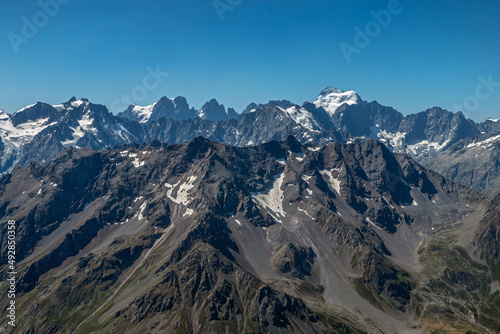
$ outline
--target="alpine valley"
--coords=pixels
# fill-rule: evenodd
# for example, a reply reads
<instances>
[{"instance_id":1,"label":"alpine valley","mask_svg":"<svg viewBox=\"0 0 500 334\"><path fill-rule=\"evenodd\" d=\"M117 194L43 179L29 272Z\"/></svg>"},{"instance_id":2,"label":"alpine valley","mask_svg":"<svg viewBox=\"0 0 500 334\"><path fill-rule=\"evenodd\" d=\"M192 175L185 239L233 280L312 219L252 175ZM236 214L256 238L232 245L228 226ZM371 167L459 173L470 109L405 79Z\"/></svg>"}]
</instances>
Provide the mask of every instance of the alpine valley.
<instances>
[{"instance_id":1,"label":"alpine valley","mask_svg":"<svg viewBox=\"0 0 500 334\"><path fill-rule=\"evenodd\" d=\"M316 101L297 105L285 100L250 105L240 114L212 99L199 110L190 107L185 97L163 98L151 106L132 105L116 116L104 106L73 98L57 106L39 102L11 114L0 112L0 177L1 292L8 289L7 220L16 221L16 316L19 320L15 328L7 324L7 297L0 300L0 333L434 333L500 333L500 122L492 119L479 123L437 107L406 116L377 102L366 102L356 92L325 88Z\"/></svg>"}]
</instances>

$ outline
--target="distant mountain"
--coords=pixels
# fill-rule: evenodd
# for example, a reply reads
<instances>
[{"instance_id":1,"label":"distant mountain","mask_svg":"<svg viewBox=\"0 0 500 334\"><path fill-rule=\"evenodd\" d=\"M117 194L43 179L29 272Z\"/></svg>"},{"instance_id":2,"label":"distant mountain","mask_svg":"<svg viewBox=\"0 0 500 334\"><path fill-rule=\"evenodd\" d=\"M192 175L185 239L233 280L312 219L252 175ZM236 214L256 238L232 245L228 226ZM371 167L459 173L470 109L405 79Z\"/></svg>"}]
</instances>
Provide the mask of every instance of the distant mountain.
<instances>
[{"instance_id":1,"label":"distant mountain","mask_svg":"<svg viewBox=\"0 0 500 334\"><path fill-rule=\"evenodd\" d=\"M132 121L135 121L141 123L146 123L160 119L164 117L167 118L171 118L179 121L197 117L198 115L194 108L189 108L187 101L184 97L177 97L174 99L170 99L164 96L157 102L151 105L143 107L136 105L131 105L123 112L118 114L118 116L126 118Z\"/></svg>"},{"instance_id":2,"label":"distant mountain","mask_svg":"<svg viewBox=\"0 0 500 334\"><path fill-rule=\"evenodd\" d=\"M228 108L227 113L224 105L219 104L216 99L212 99L204 104L204 106L199 110L198 115L201 119L204 119L216 122L219 121L226 120L232 118L236 118L239 116L234 109Z\"/></svg>"},{"instance_id":3,"label":"distant mountain","mask_svg":"<svg viewBox=\"0 0 500 334\"><path fill-rule=\"evenodd\" d=\"M318 98L314 103L317 107L323 107L327 113L332 117L334 116L339 108L344 105L364 105L365 103L359 96L356 92L352 91L343 91L336 88L330 87L326 87L320 94Z\"/></svg>"},{"instance_id":4,"label":"distant mountain","mask_svg":"<svg viewBox=\"0 0 500 334\"><path fill-rule=\"evenodd\" d=\"M500 120L498 119L487 118L482 122L479 124L479 128L482 132L483 133L500 133Z\"/></svg>"},{"instance_id":5,"label":"distant mountain","mask_svg":"<svg viewBox=\"0 0 500 334\"><path fill-rule=\"evenodd\" d=\"M375 139L357 144L332 143L325 146L305 145L292 136L253 147L232 147L198 137L185 144L172 145L156 142L97 151L67 148L44 166L33 163L23 170L18 168L0 180L0 212L5 220L14 219L17 223L18 260L17 317L31 321L19 321L17 331L25 333L152 332L186 333L418 333L450 331L498 332L500 294L494 290L494 273L473 253L498 242L498 234L481 234L487 224L477 224L488 205L478 194L426 169L404 154L394 154ZM307 114L299 108L284 109L275 104L248 114L256 119L274 111L274 117L293 118L295 113ZM7 264L7 239L1 239L0 261ZM0 328L6 328L7 317L0 317ZM2 276L0 288L5 290L7 282ZM0 233L6 235L6 224L1 224ZM471 231L478 231L478 237L470 238ZM315 115L310 118L313 131ZM302 108L317 110L314 105ZM7 300L0 301L3 310Z\"/></svg>"},{"instance_id":6,"label":"distant mountain","mask_svg":"<svg viewBox=\"0 0 500 334\"><path fill-rule=\"evenodd\" d=\"M493 196L500 193L500 134L485 134L477 137L464 139L458 142L447 149L440 152L425 163L426 166L463 185L471 188L479 192L485 192Z\"/></svg>"},{"instance_id":7,"label":"distant mountain","mask_svg":"<svg viewBox=\"0 0 500 334\"><path fill-rule=\"evenodd\" d=\"M482 191L499 177L498 169L492 164L485 164L487 178L471 177L469 168L453 173L448 171L445 162L442 169L434 162L438 153L450 154L449 148L463 140L479 140L500 132L500 122L489 118L478 125L460 112L455 114L437 107L406 116L391 107L384 106L375 101L366 103L355 91L345 91L329 87L322 91L314 103L306 102L300 106L286 100L271 101L264 104L251 103L241 114L220 104L214 99L209 101L199 110L190 107L186 99L182 97L172 99L165 97L149 106L132 105L115 117L104 106L95 104L83 99L78 101L74 99L54 107L41 102L24 108L12 115L0 113L0 172L9 172L16 166L26 166L32 161L44 164L58 152L69 146L99 149L114 147L129 143L144 143L156 140L169 143L185 143L199 136L230 145L241 146L257 145L272 140L282 140L291 134L303 143L324 144L334 142L358 142L374 139L381 141L393 152L406 154L461 183ZM485 161L491 158L486 151L485 156L479 159ZM471 184L467 178L475 179Z\"/></svg>"},{"instance_id":8,"label":"distant mountain","mask_svg":"<svg viewBox=\"0 0 500 334\"><path fill-rule=\"evenodd\" d=\"M88 147L96 150L118 146L128 143L142 143L157 140L162 142L179 143L187 142L198 136L233 145L242 146L259 144L272 140L281 140L290 135L294 135L304 142L324 143L344 140L343 135L334 128L333 124L324 110L307 103L302 107L290 105L286 110L274 103L259 106L252 112L233 118L237 113L230 107L226 113L225 107L214 100L210 101L201 109L202 117L193 109L189 109L188 105L184 98L178 97L172 100L165 98L148 107L131 106L119 116L112 115L104 106L93 104L84 99L78 101L74 98L62 104L53 106L40 102L22 109L11 116L5 113L0 114L0 130L1 172L10 171L15 165L26 166L32 161L43 163L47 162L58 152L69 146L78 147ZM209 119L223 119L216 122Z\"/></svg>"}]
</instances>

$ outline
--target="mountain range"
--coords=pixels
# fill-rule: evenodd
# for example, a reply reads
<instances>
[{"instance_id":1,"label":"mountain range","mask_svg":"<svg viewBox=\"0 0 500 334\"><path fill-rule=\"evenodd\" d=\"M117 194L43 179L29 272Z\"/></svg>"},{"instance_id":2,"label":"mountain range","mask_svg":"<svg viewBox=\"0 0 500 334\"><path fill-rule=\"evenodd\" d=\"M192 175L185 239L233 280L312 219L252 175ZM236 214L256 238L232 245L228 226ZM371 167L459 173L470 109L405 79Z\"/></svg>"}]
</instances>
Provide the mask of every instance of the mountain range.
<instances>
[{"instance_id":1,"label":"mountain range","mask_svg":"<svg viewBox=\"0 0 500 334\"><path fill-rule=\"evenodd\" d=\"M405 116L393 108L365 101L355 92L328 87L313 101L297 105L285 99L262 104L252 103L239 114L213 99L196 111L183 97L163 98L149 106L132 105L115 116L105 106L74 98L57 106L39 102L10 114L0 111L0 216L16 222L16 306L19 323L13 332L6 321L7 298L0 299L0 333L376 333L500 333L500 167L500 121L491 118L479 123L437 107ZM7 238L1 238L0 261L8 264ZM7 270L0 270L0 289L7 289ZM8 224L1 223L0 236L7 235Z\"/></svg>"},{"instance_id":2,"label":"mountain range","mask_svg":"<svg viewBox=\"0 0 500 334\"><path fill-rule=\"evenodd\" d=\"M251 103L241 114L220 104L214 99L204 104L200 110L192 109L184 97L169 98L164 97L154 104L147 106L131 105L124 111L115 116L104 106L92 103L85 99L77 100L73 98L59 105L51 105L41 102L25 107L11 115L4 112L0 112L0 172L10 172L15 166L26 167L32 160L42 164L48 161L58 152L70 146L91 148L96 150L115 147L130 143L146 143L155 140L167 143L185 143L199 136L229 145L245 147L275 140L282 140L291 134L301 142L322 145L333 142L356 142L372 139L380 140L393 152L407 154L426 166L430 167L461 184L495 195L495 191L488 188L491 182L498 182L499 168L493 157L500 153L497 145L491 145L485 150L477 150L481 145L469 147L470 141L486 141L488 145L499 142L500 122L494 119L487 119L480 124L466 118L461 112L454 113L435 107L418 113L405 116L393 108L384 106L375 101L367 103L355 92L328 87L319 94L317 101L304 103L300 106L286 100L271 101L264 104ZM482 165L482 172L469 179L470 165L480 161L491 161ZM460 145L467 154L461 153L458 161L454 158Z\"/></svg>"},{"instance_id":3,"label":"mountain range","mask_svg":"<svg viewBox=\"0 0 500 334\"><path fill-rule=\"evenodd\" d=\"M17 168L0 180L0 209L3 217L17 221L19 271L17 306L19 319L17 333L261 333L389 333L460 332L491 333L500 331L498 199L492 201L423 167L407 155L394 153L375 139L352 144L332 143L322 146L303 144L291 135L285 139L250 147L229 146L200 137L183 144L129 144L116 149L99 150L67 148L46 164L31 163L25 169ZM0 259L6 264L7 238L3 238ZM6 329L6 317L2 314L0 328ZM6 283L2 270L1 289ZM5 223L0 234L7 235ZM1 299L2 311L7 300Z\"/></svg>"}]
</instances>

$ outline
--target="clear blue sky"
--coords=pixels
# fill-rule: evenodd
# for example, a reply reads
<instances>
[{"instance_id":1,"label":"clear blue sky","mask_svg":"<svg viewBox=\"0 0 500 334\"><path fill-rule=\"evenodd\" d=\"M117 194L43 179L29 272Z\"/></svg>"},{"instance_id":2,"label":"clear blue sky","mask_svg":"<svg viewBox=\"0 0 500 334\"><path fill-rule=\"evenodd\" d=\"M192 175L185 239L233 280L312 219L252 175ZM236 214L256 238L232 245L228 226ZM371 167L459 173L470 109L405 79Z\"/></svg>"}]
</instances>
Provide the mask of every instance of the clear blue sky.
<instances>
[{"instance_id":1,"label":"clear blue sky","mask_svg":"<svg viewBox=\"0 0 500 334\"><path fill-rule=\"evenodd\" d=\"M500 83L500 0L441 0L400 0L400 12L392 15L389 23L347 62L339 46L342 42L354 45L355 27L365 30L366 24L374 20L371 11L387 10L390 1L322 0L313 1L273 0L244 0L224 13L221 20L211 0L160 1L72 0L60 7L58 13L45 22L38 1L1 0L0 8L0 108L11 113L26 105L39 101L55 104L68 100L71 96L84 97L112 108L113 103L142 83L149 66L170 73L159 86L148 91L146 97L135 102L142 105L151 104L164 95L171 97L183 95L196 109L212 97L240 112L249 102L265 102L271 99L287 99L299 104L306 100L313 101L325 86L334 86L344 90L356 90L366 101L376 100L385 105L392 106L406 114L422 111L435 105L452 111L455 105L468 101L471 108L464 108L468 116L478 121L488 116L500 118L500 84L489 91L482 89L476 94L480 76ZM11 43L12 33L22 37L23 17L32 23L34 15L38 20L38 32L19 45L17 54ZM223 3L237 4L238 0L219 0ZM121 104L113 112L123 109Z\"/></svg>"}]
</instances>

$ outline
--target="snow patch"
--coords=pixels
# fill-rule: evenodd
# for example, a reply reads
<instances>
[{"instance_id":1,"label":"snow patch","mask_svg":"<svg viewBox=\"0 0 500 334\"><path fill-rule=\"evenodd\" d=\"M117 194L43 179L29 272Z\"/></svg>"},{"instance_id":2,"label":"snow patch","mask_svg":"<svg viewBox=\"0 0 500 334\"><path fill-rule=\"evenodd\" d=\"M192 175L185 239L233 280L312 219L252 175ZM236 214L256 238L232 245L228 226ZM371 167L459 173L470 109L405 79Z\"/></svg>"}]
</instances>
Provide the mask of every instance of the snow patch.
<instances>
[{"instance_id":1,"label":"snow patch","mask_svg":"<svg viewBox=\"0 0 500 334\"><path fill-rule=\"evenodd\" d=\"M365 220L369 223L375 227L380 230L382 230L382 229L371 221L369 217L366 217Z\"/></svg>"},{"instance_id":2,"label":"snow patch","mask_svg":"<svg viewBox=\"0 0 500 334\"><path fill-rule=\"evenodd\" d=\"M342 196L340 191L341 189L341 181L333 176L332 171L336 171L338 170L334 169L330 171L328 170L324 170L320 171L320 174L328 176L328 180L330 184L337 193L341 196Z\"/></svg>"},{"instance_id":3,"label":"snow patch","mask_svg":"<svg viewBox=\"0 0 500 334\"><path fill-rule=\"evenodd\" d=\"M184 214L183 213L183 217L192 215L194 212L194 210L190 208L187 208Z\"/></svg>"},{"instance_id":4,"label":"snow patch","mask_svg":"<svg viewBox=\"0 0 500 334\"><path fill-rule=\"evenodd\" d=\"M174 203L187 205L190 200L189 191L194 187L194 183L198 176L189 176L186 182L181 184L182 180L179 180L175 185L171 186L167 193L167 197L171 199ZM175 196L173 195L173 191L177 188ZM166 182L165 186L168 187Z\"/></svg>"},{"instance_id":5,"label":"snow patch","mask_svg":"<svg viewBox=\"0 0 500 334\"><path fill-rule=\"evenodd\" d=\"M283 216L284 218L286 214L283 207L284 193L281 188L283 184L285 173L280 173L279 177L275 178L272 188L263 193L259 193L257 194L253 193L252 197L255 202L264 208L269 209L277 215Z\"/></svg>"},{"instance_id":6,"label":"snow patch","mask_svg":"<svg viewBox=\"0 0 500 334\"><path fill-rule=\"evenodd\" d=\"M132 163L136 169L137 168L143 166L144 166L145 162L143 161L139 161L139 158L135 158L133 162Z\"/></svg>"},{"instance_id":7,"label":"snow patch","mask_svg":"<svg viewBox=\"0 0 500 334\"><path fill-rule=\"evenodd\" d=\"M388 146L392 146L393 149L401 152L405 150L405 144L406 132L400 132L392 133L385 130L379 130L379 132L374 136L372 136L373 139L377 139Z\"/></svg>"},{"instance_id":8,"label":"snow patch","mask_svg":"<svg viewBox=\"0 0 500 334\"><path fill-rule=\"evenodd\" d=\"M315 132L320 132L321 127L315 119L313 115L308 111L304 108L301 108L297 106L293 106L286 109L279 107L278 108L283 111L287 113L290 118L297 124L301 127L308 130Z\"/></svg>"},{"instance_id":9,"label":"snow patch","mask_svg":"<svg viewBox=\"0 0 500 334\"><path fill-rule=\"evenodd\" d=\"M39 133L48 127L56 124L57 122L48 123L49 118L38 119L34 121L30 121L14 126L11 119L8 116L0 118L0 136L7 147L10 144L15 147L18 148L24 144L29 142Z\"/></svg>"},{"instance_id":10,"label":"snow patch","mask_svg":"<svg viewBox=\"0 0 500 334\"><path fill-rule=\"evenodd\" d=\"M448 139L441 144L437 142L429 142L428 140L424 140L418 143L412 145L408 145L407 147L410 152L414 155L417 156L423 153L428 152L435 152L439 151L443 148L449 144L450 140Z\"/></svg>"},{"instance_id":11,"label":"snow patch","mask_svg":"<svg viewBox=\"0 0 500 334\"><path fill-rule=\"evenodd\" d=\"M310 216L306 210L302 209L299 207L297 207L298 211L303 212L310 218L314 221L315 220L311 215Z\"/></svg>"},{"instance_id":12,"label":"snow patch","mask_svg":"<svg viewBox=\"0 0 500 334\"><path fill-rule=\"evenodd\" d=\"M154 104L146 106L144 106L134 105L131 111L136 117L139 121L139 123L147 123L151 116L153 111L153 109L156 104L155 102Z\"/></svg>"},{"instance_id":13,"label":"snow patch","mask_svg":"<svg viewBox=\"0 0 500 334\"><path fill-rule=\"evenodd\" d=\"M500 135L496 135L485 140L478 142L472 143L468 145L467 144L467 148L478 147L482 147L483 149L486 145L488 148L488 145L500 140Z\"/></svg>"},{"instance_id":14,"label":"snow patch","mask_svg":"<svg viewBox=\"0 0 500 334\"><path fill-rule=\"evenodd\" d=\"M143 213L147 205L147 201L144 201L141 205L139 210L133 217L133 218L137 218L139 221L143 219L144 218ZM142 197L143 196L139 197L142 198ZM134 201L135 203L135 200Z\"/></svg>"}]
</instances>

